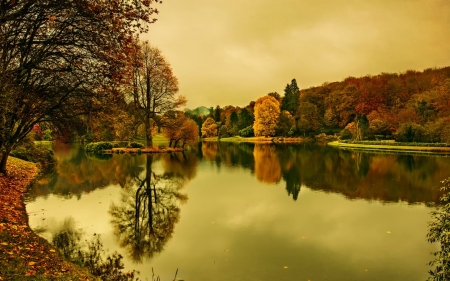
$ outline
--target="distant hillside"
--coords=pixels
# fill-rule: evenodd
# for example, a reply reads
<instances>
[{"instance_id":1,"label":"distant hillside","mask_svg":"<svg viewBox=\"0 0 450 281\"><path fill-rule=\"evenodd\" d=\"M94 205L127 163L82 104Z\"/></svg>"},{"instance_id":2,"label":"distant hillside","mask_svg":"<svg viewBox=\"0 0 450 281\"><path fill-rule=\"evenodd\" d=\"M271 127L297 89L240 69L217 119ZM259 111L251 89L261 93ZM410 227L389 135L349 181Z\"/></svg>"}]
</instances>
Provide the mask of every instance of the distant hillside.
<instances>
[{"instance_id":1,"label":"distant hillside","mask_svg":"<svg viewBox=\"0 0 450 281\"><path fill-rule=\"evenodd\" d=\"M204 106L200 106L192 110L190 109L185 109L185 112L191 114L189 115L201 116L205 116L209 115L210 111L210 109L209 109Z\"/></svg>"}]
</instances>

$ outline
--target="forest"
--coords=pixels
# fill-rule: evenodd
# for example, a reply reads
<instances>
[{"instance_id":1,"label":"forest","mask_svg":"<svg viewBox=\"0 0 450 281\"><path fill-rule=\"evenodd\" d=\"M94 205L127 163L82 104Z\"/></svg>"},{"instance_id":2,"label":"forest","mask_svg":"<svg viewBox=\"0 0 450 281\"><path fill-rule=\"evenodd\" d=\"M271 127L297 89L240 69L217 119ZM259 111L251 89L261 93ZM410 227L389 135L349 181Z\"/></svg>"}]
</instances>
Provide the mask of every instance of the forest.
<instances>
[{"instance_id":1,"label":"forest","mask_svg":"<svg viewBox=\"0 0 450 281\"><path fill-rule=\"evenodd\" d=\"M201 134L206 137L218 136L223 137L239 135L243 137L256 136L312 136L316 134L339 135L341 139L354 139L358 140L375 139L393 139L406 142L450 142L450 67L417 71L409 70L403 73L382 73L375 76L349 77L340 82L324 83L323 85L306 89L298 89L296 78L286 85L283 96L274 92L251 102L245 107L226 106L207 109L203 107L193 110L186 110L186 115L194 119L201 128Z\"/></svg>"}]
</instances>

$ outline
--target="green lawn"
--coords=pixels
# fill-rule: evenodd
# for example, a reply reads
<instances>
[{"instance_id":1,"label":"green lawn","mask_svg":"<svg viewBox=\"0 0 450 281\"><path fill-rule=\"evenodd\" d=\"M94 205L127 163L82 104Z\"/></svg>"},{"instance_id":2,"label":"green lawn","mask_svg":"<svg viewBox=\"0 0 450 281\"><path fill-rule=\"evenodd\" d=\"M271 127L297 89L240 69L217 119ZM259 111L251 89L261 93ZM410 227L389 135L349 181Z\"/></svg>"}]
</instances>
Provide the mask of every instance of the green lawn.
<instances>
[{"instance_id":1,"label":"green lawn","mask_svg":"<svg viewBox=\"0 0 450 281\"><path fill-rule=\"evenodd\" d=\"M327 144L334 147L345 148L350 148L369 150L390 151L402 151L425 152L450 152L450 147L436 147L415 145L413 146L403 145L405 146L396 145L382 144L384 145L362 144L352 144L335 141Z\"/></svg>"}]
</instances>

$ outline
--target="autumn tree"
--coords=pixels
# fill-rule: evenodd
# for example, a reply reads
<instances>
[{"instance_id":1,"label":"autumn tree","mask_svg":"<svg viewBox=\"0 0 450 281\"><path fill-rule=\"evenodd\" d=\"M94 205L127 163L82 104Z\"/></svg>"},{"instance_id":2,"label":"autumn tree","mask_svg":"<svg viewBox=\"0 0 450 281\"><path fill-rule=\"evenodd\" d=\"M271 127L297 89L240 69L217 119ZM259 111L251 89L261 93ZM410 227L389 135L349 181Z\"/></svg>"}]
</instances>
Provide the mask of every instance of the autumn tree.
<instances>
[{"instance_id":1,"label":"autumn tree","mask_svg":"<svg viewBox=\"0 0 450 281\"><path fill-rule=\"evenodd\" d=\"M0 20L0 173L6 173L6 163L10 152L18 142L27 136L35 125L44 122L55 125L55 131L61 131L65 128L72 130L81 122L80 116L101 111L106 105L105 101L114 102L117 85L124 83L129 72L128 61L132 42L139 32L145 32L148 24L154 22L152 15L158 11L152 7L156 1L95 1L91 0L71 1L47 0L40 1L30 0L1 1Z\"/></svg>"},{"instance_id":2,"label":"autumn tree","mask_svg":"<svg viewBox=\"0 0 450 281\"><path fill-rule=\"evenodd\" d=\"M253 126L254 130L255 136L271 136L275 135L280 113L280 106L278 101L274 97L270 96L265 96L260 98L256 101L255 108L255 121Z\"/></svg>"},{"instance_id":3,"label":"autumn tree","mask_svg":"<svg viewBox=\"0 0 450 281\"><path fill-rule=\"evenodd\" d=\"M208 117L205 121L202 126L201 133L202 131L202 136L206 137L210 137L217 136L218 132L217 124L215 122L211 117Z\"/></svg>"},{"instance_id":4,"label":"autumn tree","mask_svg":"<svg viewBox=\"0 0 450 281\"><path fill-rule=\"evenodd\" d=\"M192 144L198 141L198 127L195 121L185 116L184 112L176 112L167 115L163 118L167 118L167 121L164 121L165 125L163 132L165 137L169 139L169 147L176 147L180 141L183 147L187 144Z\"/></svg>"},{"instance_id":5,"label":"autumn tree","mask_svg":"<svg viewBox=\"0 0 450 281\"><path fill-rule=\"evenodd\" d=\"M298 131L304 135L308 132L313 132L319 129L321 124L320 121L320 115L319 115L317 107L313 104L308 102L302 102L299 106L298 113L296 116L297 121L296 122L296 126Z\"/></svg>"},{"instance_id":6,"label":"autumn tree","mask_svg":"<svg viewBox=\"0 0 450 281\"><path fill-rule=\"evenodd\" d=\"M293 129L295 128L295 120L293 116L287 111L283 110L280 114L279 122L277 128L277 135L282 136L288 136L290 132L293 133Z\"/></svg>"},{"instance_id":7,"label":"autumn tree","mask_svg":"<svg viewBox=\"0 0 450 281\"><path fill-rule=\"evenodd\" d=\"M136 47L136 51L133 55L133 62L134 66L133 73L133 101L139 117L145 126L146 145L151 147L153 145L152 140L152 131L154 123L159 126L164 126L164 124L160 124L157 117L171 110L175 110L186 103L185 97L178 95L178 81L172 71L172 69L158 48L151 46L148 42L144 42Z\"/></svg>"}]
</instances>

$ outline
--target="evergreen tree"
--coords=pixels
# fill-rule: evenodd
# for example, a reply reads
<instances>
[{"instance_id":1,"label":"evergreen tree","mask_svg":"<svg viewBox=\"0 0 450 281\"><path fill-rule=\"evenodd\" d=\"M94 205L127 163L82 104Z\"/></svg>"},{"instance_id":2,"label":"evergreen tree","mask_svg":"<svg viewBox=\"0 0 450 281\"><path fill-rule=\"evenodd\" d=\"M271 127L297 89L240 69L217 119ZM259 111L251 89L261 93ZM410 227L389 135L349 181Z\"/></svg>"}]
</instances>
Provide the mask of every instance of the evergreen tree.
<instances>
[{"instance_id":1,"label":"evergreen tree","mask_svg":"<svg viewBox=\"0 0 450 281\"><path fill-rule=\"evenodd\" d=\"M284 91L284 97L281 104L281 110L286 110L290 112L291 114L295 115L298 109L300 100L300 91L297 84L296 79L293 79L290 85L288 83Z\"/></svg>"},{"instance_id":2,"label":"evergreen tree","mask_svg":"<svg viewBox=\"0 0 450 281\"><path fill-rule=\"evenodd\" d=\"M220 122L221 120L221 109L219 105L217 105L217 106L214 113L214 118L216 122Z\"/></svg>"}]
</instances>

